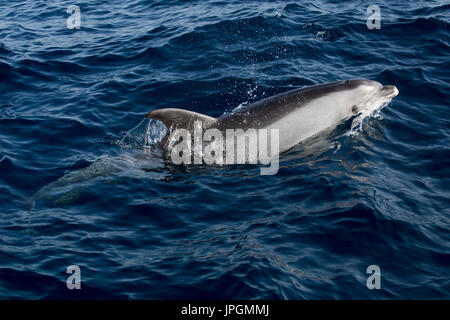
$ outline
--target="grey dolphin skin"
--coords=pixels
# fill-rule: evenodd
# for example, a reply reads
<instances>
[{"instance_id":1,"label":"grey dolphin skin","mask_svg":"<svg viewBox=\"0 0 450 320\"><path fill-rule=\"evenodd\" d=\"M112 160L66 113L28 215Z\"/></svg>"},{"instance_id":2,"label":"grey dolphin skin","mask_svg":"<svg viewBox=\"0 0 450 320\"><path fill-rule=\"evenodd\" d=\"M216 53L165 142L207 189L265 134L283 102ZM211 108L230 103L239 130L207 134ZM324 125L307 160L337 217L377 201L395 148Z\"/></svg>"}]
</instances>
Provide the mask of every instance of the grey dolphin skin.
<instances>
[{"instance_id":1,"label":"grey dolphin skin","mask_svg":"<svg viewBox=\"0 0 450 320\"><path fill-rule=\"evenodd\" d=\"M145 117L161 121L168 128L168 132L161 145L166 146L168 138L173 131L181 128L193 131L194 121L202 121L203 129L214 128L224 132L228 129L240 129L244 130L253 129L279 129L280 153L289 149L300 142L326 129L336 126L341 122L363 111L371 105L382 100L389 101L399 94L396 86L383 86L378 82L370 80L344 80L297 89L276 95L256 102L220 118L216 118L186 110L172 108L155 110L148 113Z\"/></svg>"}]
</instances>

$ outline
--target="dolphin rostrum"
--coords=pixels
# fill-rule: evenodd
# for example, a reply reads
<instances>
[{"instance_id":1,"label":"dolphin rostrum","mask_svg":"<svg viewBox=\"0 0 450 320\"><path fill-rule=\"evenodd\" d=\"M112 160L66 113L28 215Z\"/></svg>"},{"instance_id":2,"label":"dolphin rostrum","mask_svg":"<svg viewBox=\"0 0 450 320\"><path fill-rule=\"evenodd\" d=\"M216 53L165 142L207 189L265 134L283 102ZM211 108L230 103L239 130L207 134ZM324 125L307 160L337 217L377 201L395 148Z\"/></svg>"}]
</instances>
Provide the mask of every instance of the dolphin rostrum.
<instances>
[{"instance_id":1,"label":"dolphin rostrum","mask_svg":"<svg viewBox=\"0 0 450 320\"><path fill-rule=\"evenodd\" d=\"M146 118L162 121L168 129L167 134L160 143L167 148L169 137L174 130L181 129L193 131L195 121L201 121L204 129L214 128L224 132L228 129L279 129L279 153L283 152L324 130L335 127L341 122L365 110L375 103L388 102L398 94L398 89L394 86L383 86L378 82L370 80L346 80L317 85L293 90L270 97L241 108L223 117L215 118L187 110L167 108L154 110L147 114Z\"/></svg>"}]
</instances>

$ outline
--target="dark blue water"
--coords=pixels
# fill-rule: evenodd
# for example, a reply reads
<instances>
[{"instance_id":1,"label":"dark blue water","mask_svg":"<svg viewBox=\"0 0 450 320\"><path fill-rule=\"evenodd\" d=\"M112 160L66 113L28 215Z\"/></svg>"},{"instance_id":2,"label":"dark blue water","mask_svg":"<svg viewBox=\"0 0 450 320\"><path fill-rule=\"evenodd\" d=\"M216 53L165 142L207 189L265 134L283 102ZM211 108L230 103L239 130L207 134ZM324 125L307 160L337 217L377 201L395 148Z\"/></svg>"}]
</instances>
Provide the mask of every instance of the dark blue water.
<instances>
[{"instance_id":1,"label":"dark blue water","mask_svg":"<svg viewBox=\"0 0 450 320\"><path fill-rule=\"evenodd\" d=\"M0 298L112 298L135 299L195 298L308 299L450 298L450 136L449 81L450 5L448 1L376 1L381 8L381 30L369 30L366 25L368 3L315 0L310 2L278 1L82 1L0 1ZM375 116L365 118L360 131L350 135L351 120L319 137L302 143L281 156L278 175L261 177L258 166L180 167L166 164L157 151L142 147L143 115L156 108L177 107L219 117L237 106L297 87L350 78L366 78L397 86L401 94ZM66 288L66 267L77 264L81 269L82 289L71 291ZM381 290L368 290L366 267L377 264L381 270ZM67 29L67 6L75 4L81 8L81 29Z\"/></svg>"}]
</instances>

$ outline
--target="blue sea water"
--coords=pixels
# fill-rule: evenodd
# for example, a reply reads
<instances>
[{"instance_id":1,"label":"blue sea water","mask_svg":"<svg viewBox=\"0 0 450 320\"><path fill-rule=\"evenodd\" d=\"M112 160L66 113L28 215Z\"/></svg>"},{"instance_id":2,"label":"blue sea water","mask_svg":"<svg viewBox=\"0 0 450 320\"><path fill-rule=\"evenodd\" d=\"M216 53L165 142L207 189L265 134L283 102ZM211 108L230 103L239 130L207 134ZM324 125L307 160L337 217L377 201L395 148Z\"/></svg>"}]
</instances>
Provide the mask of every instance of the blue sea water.
<instances>
[{"instance_id":1,"label":"blue sea water","mask_svg":"<svg viewBox=\"0 0 450 320\"><path fill-rule=\"evenodd\" d=\"M449 75L450 1L340 1L328 0L296 1L184 1L180 0L68 1L0 1L0 299L42 299L46 298L177 299L222 298L251 299L369 299L450 298L450 79ZM366 78L397 86L401 94L375 116L367 117L357 133L350 132L351 120L325 134L300 144L281 156L278 175L260 176L258 166L187 167L168 165L156 150L144 148L148 125L156 137L162 129L142 120L147 111L165 107L182 108L218 117L238 107L293 88L351 78ZM67 267L71 265L81 267L81 290L67 290ZM381 7L381 29L369 30L366 24L368 4ZM369 290L366 285L368 266L377 265L381 271L381 289ZM68 6L78 4L81 14L81 29L67 28Z\"/></svg>"}]
</instances>

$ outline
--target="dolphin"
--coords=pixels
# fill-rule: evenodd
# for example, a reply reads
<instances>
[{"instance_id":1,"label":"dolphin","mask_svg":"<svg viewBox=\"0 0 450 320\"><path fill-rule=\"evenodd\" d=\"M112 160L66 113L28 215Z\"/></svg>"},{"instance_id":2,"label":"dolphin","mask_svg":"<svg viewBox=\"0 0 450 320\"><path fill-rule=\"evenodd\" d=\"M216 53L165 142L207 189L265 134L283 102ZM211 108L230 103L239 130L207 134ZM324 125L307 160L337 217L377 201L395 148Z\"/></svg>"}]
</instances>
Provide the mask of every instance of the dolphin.
<instances>
[{"instance_id":1,"label":"dolphin","mask_svg":"<svg viewBox=\"0 0 450 320\"><path fill-rule=\"evenodd\" d=\"M238 109L233 112L222 117L217 118L187 110L173 108L157 109L147 113L146 118L161 121L167 128L167 132L158 144L164 149L170 148L170 136L178 129L185 129L192 132L196 121L201 121L205 130L212 128L224 132L228 129L246 131L250 129L279 129L279 153L286 151L302 141L312 137L323 131L336 127L339 123L382 104L390 102L400 91L393 85L383 86L377 81L356 79L339 81L291 90L259 101ZM106 158L94 163L88 167L68 173L59 179L43 187L30 198L26 199L24 203L29 210L33 209L35 201L53 194L69 191L53 202L56 204L75 199L79 195L78 189L72 190L74 185L82 184L94 178L106 176L123 171L127 171L137 166L133 160L127 156L112 158Z\"/></svg>"},{"instance_id":2,"label":"dolphin","mask_svg":"<svg viewBox=\"0 0 450 320\"><path fill-rule=\"evenodd\" d=\"M224 132L228 129L240 129L244 130L253 129L279 129L279 153L286 151L301 142L325 130L335 127L340 123L362 112L376 103L388 102L400 93L394 85L384 85L376 81L360 79L338 81L291 90L259 101L237 110L223 117L215 118L202 114L186 110L173 108L157 109L148 113L145 118L160 120L168 129L165 137L161 140L160 145L164 148L168 147L170 135L177 129L193 130L195 121L201 121L204 129L214 128Z\"/></svg>"}]
</instances>

